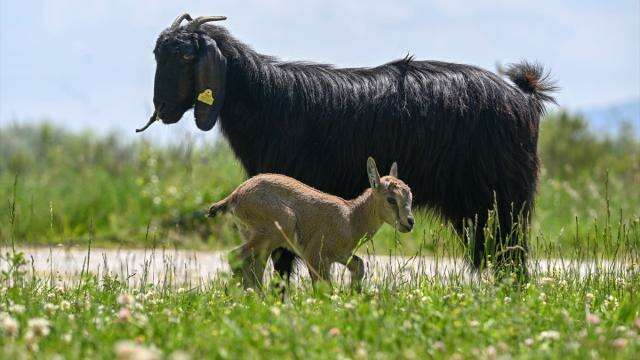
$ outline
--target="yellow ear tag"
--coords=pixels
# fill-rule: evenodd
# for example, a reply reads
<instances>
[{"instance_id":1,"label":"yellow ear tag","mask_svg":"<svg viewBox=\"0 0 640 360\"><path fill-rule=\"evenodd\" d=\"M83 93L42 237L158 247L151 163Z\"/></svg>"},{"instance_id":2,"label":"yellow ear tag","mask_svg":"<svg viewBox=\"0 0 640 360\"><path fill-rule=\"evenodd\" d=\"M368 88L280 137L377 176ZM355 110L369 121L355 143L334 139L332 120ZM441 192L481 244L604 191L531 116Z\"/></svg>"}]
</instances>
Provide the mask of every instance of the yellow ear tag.
<instances>
[{"instance_id":1,"label":"yellow ear tag","mask_svg":"<svg viewBox=\"0 0 640 360\"><path fill-rule=\"evenodd\" d=\"M213 94L211 89L206 89L200 93L197 98L197 100L208 105L212 105L214 101Z\"/></svg>"}]
</instances>

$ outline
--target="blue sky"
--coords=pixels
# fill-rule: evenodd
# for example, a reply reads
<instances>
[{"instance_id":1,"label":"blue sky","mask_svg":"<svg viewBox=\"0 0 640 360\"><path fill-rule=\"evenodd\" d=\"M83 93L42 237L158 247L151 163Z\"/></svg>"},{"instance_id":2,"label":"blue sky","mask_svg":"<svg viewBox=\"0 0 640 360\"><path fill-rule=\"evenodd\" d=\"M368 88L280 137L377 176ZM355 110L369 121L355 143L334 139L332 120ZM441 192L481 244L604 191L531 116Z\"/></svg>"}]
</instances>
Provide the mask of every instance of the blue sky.
<instances>
[{"instance_id":1,"label":"blue sky","mask_svg":"<svg viewBox=\"0 0 640 360\"><path fill-rule=\"evenodd\" d=\"M433 59L473 64L493 70L497 60L506 63L525 59L541 61L550 70L563 90L558 94L559 104L570 109L592 108L640 98L640 1L597 1L509 0L467 1L447 0L425 1L344 1L324 0L302 1L269 0L263 1L122 1L118 0L74 1L45 0L41 1L0 1L0 122L31 121L47 118L73 128L120 129L128 132L145 122L151 112L154 65L152 50L157 35L179 14L186 11L194 15L226 15L230 18L224 23L234 35L261 52L289 60L305 60L331 63L341 66L374 66L411 53L418 59ZM196 131L190 114L176 127L154 127L145 136L176 130Z\"/></svg>"}]
</instances>

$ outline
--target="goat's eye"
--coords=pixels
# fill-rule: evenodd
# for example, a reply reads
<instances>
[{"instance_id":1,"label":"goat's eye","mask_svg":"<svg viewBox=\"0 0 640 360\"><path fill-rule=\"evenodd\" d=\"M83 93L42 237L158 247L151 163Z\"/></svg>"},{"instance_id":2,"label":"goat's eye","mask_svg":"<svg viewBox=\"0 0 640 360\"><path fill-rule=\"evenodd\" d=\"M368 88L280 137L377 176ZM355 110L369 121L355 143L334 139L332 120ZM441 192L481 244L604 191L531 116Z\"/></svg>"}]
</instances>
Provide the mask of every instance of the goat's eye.
<instances>
[{"instance_id":1,"label":"goat's eye","mask_svg":"<svg viewBox=\"0 0 640 360\"><path fill-rule=\"evenodd\" d=\"M397 204L396 200L392 197L387 197L387 199L386 199L388 203L392 205L396 205Z\"/></svg>"},{"instance_id":2,"label":"goat's eye","mask_svg":"<svg viewBox=\"0 0 640 360\"><path fill-rule=\"evenodd\" d=\"M192 60L194 57L194 55L192 54L183 54L182 57L184 60Z\"/></svg>"}]
</instances>

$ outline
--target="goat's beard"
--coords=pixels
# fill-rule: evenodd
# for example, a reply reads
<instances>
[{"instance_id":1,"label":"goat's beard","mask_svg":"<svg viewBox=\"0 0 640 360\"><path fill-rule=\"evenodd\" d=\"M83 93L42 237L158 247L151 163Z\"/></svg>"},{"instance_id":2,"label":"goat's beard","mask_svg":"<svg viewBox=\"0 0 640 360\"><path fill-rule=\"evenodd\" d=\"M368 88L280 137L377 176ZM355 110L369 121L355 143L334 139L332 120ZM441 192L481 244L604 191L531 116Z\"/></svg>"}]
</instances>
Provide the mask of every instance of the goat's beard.
<instances>
[{"instance_id":1,"label":"goat's beard","mask_svg":"<svg viewBox=\"0 0 640 360\"><path fill-rule=\"evenodd\" d=\"M154 111L154 112L146 124L141 128L136 129L136 132L140 132L144 131L149 127L156 121L158 120L157 111Z\"/></svg>"},{"instance_id":2,"label":"goat's beard","mask_svg":"<svg viewBox=\"0 0 640 360\"><path fill-rule=\"evenodd\" d=\"M166 111L167 105L159 105L154 111L152 115L148 121L143 127L136 129L136 132L143 132L152 125L155 121L161 120L165 124L170 124L178 122L184 115L185 112L189 110L191 106L182 107L185 109L183 110L178 110L170 111Z\"/></svg>"}]
</instances>

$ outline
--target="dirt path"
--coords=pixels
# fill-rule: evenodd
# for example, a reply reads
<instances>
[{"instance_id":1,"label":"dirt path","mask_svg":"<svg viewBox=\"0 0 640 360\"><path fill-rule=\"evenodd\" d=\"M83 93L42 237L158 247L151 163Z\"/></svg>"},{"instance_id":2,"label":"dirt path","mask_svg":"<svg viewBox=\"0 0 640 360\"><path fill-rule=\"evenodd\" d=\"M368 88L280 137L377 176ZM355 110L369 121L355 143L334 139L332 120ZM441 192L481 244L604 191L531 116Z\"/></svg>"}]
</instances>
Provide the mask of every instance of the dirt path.
<instances>
[{"instance_id":1,"label":"dirt path","mask_svg":"<svg viewBox=\"0 0 640 360\"><path fill-rule=\"evenodd\" d=\"M101 276L107 273L131 284L138 284L142 282L191 285L202 284L214 279L229 270L225 252L215 251L119 249L92 249L90 253L85 249L56 248L20 248L27 258L27 270L44 276L51 275L60 280L77 278L85 270ZM473 277L462 259L448 258L436 258L431 256L407 257L375 255L362 257L366 261L367 280L375 283L389 281L396 283L414 281L425 277L449 279L455 278L469 279ZM604 261L594 262L577 262L558 259L533 260L530 268L535 275L543 276L547 274L561 272L577 274L584 277L597 272L611 272L638 271L638 265L626 265L621 263ZM333 272L335 278L344 278L344 267L337 265ZM302 265L297 271L303 278L309 276L307 271ZM0 269L5 270L9 266L4 258L0 262ZM11 250L2 247L2 255Z\"/></svg>"}]
</instances>

